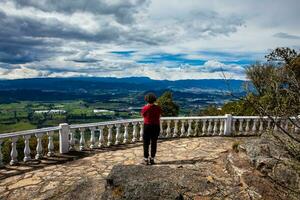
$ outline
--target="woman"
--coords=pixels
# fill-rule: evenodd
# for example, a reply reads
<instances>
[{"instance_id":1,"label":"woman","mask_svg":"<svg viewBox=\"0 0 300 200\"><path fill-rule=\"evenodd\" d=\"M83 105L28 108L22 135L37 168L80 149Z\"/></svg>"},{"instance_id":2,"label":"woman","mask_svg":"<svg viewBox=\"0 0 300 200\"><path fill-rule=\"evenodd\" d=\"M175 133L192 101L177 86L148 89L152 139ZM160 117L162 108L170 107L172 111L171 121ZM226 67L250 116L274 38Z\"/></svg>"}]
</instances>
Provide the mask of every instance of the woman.
<instances>
[{"instance_id":1,"label":"woman","mask_svg":"<svg viewBox=\"0 0 300 200\"><path fill-rule=\"evenodd\" d=\"M151 164L155 164L154 160L157 148L157 141L160 131L160 120L161 110L160 106L154 104L157 98L156 98L155 94L152 93L148 93L144 98L147 103L142 109L141 114L144 119L144 133L143 138L144 158L143 163L146 165ZM151 156L149 159L149 146L151 142Z\"/></svg>"}]
</instances>

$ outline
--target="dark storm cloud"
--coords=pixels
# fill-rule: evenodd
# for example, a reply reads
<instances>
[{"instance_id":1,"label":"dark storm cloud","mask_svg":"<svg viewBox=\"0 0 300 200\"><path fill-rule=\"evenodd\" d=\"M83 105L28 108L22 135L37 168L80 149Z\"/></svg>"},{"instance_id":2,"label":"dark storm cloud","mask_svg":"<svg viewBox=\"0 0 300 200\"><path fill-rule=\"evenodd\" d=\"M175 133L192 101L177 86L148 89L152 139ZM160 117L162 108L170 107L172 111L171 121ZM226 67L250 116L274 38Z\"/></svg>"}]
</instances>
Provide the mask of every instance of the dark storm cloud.
<instances>
[{"instance_id":1,"label":"dark storm cloud","mask_svg":"<svg viewBox=\"0 0 300 200\"><path fill-rule=\"evenodd\" d=\"M37 8L43 11L48 12L54 12L52 11L65 13L84 12L89 12L96 15L113 15L119 23L133 23L135 19L134 16L138 11L139 7L147 2L147 0L120 0L118 1L108 0L53 0L15 0L16 4L22 7L25 6Z\"/></svg>"}]
</instances>

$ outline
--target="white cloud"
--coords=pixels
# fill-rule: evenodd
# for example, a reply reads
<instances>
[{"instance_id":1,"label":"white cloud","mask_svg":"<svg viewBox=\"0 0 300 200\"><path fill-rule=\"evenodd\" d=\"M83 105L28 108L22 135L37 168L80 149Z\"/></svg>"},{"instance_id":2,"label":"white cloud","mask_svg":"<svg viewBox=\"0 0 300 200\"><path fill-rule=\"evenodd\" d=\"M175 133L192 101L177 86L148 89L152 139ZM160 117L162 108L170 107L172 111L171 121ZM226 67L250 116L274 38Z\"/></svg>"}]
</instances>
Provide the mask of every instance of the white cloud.
<instances>
[{"instance_id":1,"label":"white cloud","mask_svg":"<svg viewBox=\"0 0 300 200\"><path fill-rule=\"evenodd\" d=\"M268 0L242 1L230 0L226 1L218 0L207 1L203 0L172 0L168 1L154 0L93 0L87 1L75 0L71 1L65 0L56 1L44 0L2 0L0 4L0 63L0 78L23 78L47 76L148 76L155 79L216 78L220 78L221 71L231 77L244 79L244 64L238 64L239 61L263 59L263 55L270 49L280 46L286 46L294 48L300 48L300 28L298 24L300 1L296 0L278 1ZM180 62L165 57L158 59L156 63L149 63L139 62L162 54L171 55L182 54ZM120 55L109 53L113 51L131 51L135 51L129 56ZM204 64L190 64L189 61L202 60ZM183 59L188 60L185 64Z\"/></svg>"}]
</instances>

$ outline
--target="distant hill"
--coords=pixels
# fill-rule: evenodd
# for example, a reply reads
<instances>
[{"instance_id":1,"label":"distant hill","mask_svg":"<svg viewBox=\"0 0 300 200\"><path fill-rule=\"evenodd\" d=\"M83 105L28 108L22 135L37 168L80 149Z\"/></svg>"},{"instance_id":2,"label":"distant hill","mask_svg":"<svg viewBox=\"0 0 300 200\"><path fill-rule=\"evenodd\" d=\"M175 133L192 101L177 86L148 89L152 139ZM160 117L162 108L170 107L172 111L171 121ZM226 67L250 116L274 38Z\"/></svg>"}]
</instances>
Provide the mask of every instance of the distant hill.
<instances>
[{"instance_id":1,"label":"distant hill","mask_svg":"<svg viewBox=\"0 0 300 200\"><path fill-rule=\"evenodd\" d=\"M22 89L33 90L44 90L67 91L77 92L84 91L89 91L105 89L132 90L141 90L164 89L187 90L185 89L206 90L214 90L240 92L242 91L242 85L246 82L241 80L232 80L212 79L190 80L180 80L176 81L160 80L153 80L147 77L139 77L117 78L95 77L87 77L83 78L38 78L28 79L6 80L0 80L0 90L18 90Z\"/></svg>"}]
</instances>

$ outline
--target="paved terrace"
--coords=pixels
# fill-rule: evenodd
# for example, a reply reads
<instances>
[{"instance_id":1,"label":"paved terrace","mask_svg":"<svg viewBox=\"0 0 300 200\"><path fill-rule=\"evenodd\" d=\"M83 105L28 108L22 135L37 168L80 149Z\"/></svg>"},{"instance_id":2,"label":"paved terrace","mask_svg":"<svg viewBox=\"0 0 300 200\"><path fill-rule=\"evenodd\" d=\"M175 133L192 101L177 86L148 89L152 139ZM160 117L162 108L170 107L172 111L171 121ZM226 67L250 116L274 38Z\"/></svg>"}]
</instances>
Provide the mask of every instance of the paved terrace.
<instances>
[{"instance_id":1,"label":"paved terrace","mask_svg":"<svg viewBox=\"0 0 300 200\"><path fill-rule=\"evenodd\" d=\"M143 156L142 145L143 126L142 119L124 120L75 125L61 124L60 126L5 134L0 134L0 168L5 166L0 171L0 199L99 199L105 188L106 178L113 166L118 164L129 165L139 165ZM287 130L296 131L297 127L285 120L272 122L266 117L262 118L255 116L226 116L182 117L161 118L161 139L158 146L157 165L151 167L168 166L174 168L190 168L203 172L202 176L210 182L214 180L223 180L218 184L222 189L215 186L215 191L209 191L203 190L202 196L216 194L224 198L231 194L238 194L240 199L259 199L261 195L274 198L279 194L270 183L262 184L266 181L261 178L260 173L255 171L247 162L241 162L242 158L238 158L234 163L243 164L243 169L233 165L229 170L227 164L233 160L231 153L232 145L237 141L242 142L260 134L266 129L270 128L273 122L275 132L279 124ZM5 139L11 142L10 163L4 166L2 160L1 145ZM24 141L24 160L26 164L18 159L18 151L16 143L22 137ZM34 159L32 156L29 141L30 137L36 138L37 143ZM53 143L54 135L59 136L59 152L55 152ZM46 134L48 138L47 152L43 152L42 138ZM241 177L245 172L250 173L247 184ZM87 143L86 136L90 137ZM79 130L80 135L75 136ZM228 199L237 199L232 197Z\"/></svg>"},{"instance_id":2,"label":"paved terrace","mask_svg":"<svg viewBox=\"0 0 300 200\"><path fill-rule=\"evenodd\" d=\"M129 165L140 165L142 156L142 143L137 143L131 145L112 147L108 149L97 149L91 152L87 151L80 154L71 151L67 156L53 157L53 160L42 159L40 163L28 163L27 165L13 166L0 170L1 177L0 186L0 199L75 199L87 197L92 197L88 199L99 199L105 188L105 179L114 165L120 164ZM160 141L158 145L157 164L149 167L169 166L177 168L189 166L197 164L197 166L208 173L208 179L226 179L226 183L231 183L235 180L226 171L226 164L224 164L223 155L231 151L233 142L238 141L249 140L249 137L243 138L200 137L196 138L186 138L166 140ZM242 188L246 186L238 186L238 188Z\"/></svg>"}]
</instances>

